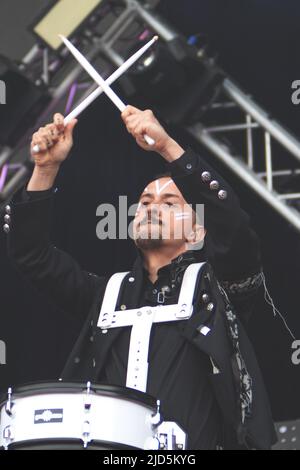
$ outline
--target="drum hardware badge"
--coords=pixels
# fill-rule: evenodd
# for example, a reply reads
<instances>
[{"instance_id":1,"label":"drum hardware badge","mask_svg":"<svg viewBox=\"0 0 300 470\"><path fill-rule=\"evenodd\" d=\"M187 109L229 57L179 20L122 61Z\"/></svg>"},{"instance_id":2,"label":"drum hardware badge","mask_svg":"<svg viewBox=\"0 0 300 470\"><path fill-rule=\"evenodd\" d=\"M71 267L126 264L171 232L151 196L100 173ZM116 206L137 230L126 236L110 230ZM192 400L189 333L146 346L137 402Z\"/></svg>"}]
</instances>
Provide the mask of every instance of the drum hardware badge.
<instances>
[{"instance_id":1,"label":"drum hardware badge","mask_svg":"<svg viewBox=\"0 0 300 470\"><path fill-rule=\"evenodd\" d=\"M35 410L34 413L34 424L55 423L62 423L63 421L63 409L59 408L61 409L49 409Z\"/></svg>"}]
</instances>

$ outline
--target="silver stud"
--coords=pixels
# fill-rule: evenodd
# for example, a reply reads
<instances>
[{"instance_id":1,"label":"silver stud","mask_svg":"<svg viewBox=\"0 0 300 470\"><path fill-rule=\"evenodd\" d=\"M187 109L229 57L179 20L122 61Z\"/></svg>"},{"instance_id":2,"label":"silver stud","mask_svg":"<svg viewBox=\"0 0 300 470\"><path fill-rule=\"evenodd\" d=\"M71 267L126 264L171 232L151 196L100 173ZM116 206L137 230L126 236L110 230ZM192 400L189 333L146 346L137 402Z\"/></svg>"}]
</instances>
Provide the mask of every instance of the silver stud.
<instances>
[{"instance_id":1,"label":"silver stud","mask_svg":"<svg viewBox=\"0 0 300 470\"><path fill-rule=\"evenodd\" d=\"M10 229L10 226L7 224L6 223L3 227L3 229L5 233L9 233Z\"/></svg>"},{"instance_id":2,"label":"silver stud","mask_svg":"<svg viewBox=\"0 0 300 470\"><path fill-rule=\"evenodd\" d=\"M102 334L106 334L108 331L109 330L106 329L102 330Z\"/></svg>"},{"instance_id":3,"label":"silver stud","mask_svg":"<svg viewBox=\"0 0 300 470\"><path fill-rule=\"evenodd\" d=\"M188 163L186 166L187 169L190 170L192 169L192 164Z\"/></svg>"},{"instance_id":4,"label":"silver stud","mask_svg":"<svg viewBox=\"0 0 300 470\"><path fill-rule=\"evenodd\" d=\"M4 220L8 225L11 221L11 219L10 215L6 215L4 216Z\"/></svg>"},{"instance_id":5,"label":"silver stud","mask_svg":"<svg viewBox=\"0 0 300 470\"><path fill-rule=\"evenodd\" d=\"M216 180L212 180L214 181L211 181L210 185L210 189L212 190L216 190L219 189L219 182Z\"/></svg>"},{"instance_id":6,"label":"silver stud","mask_svg":"<svg viewBox=\"0 0 300 470\"><path fill-rule=\"evenodd\" d=\"M11 214L11 206L10 205L6 205L5 210L7 214Z\"/></svg>"},{"instance_id":7,"label":"silver stud","mask_svg":"<svg viewBox=\"0 0 300 470\"><path fill-rule=\"evenodd\" d=\"M80 358L79 357L75 357L74 361L77 365L80 361Z\"/></svg>"},{"instance_id":8,"label":"silver stud","mask_svg":"<svg viewBox=\"0 0 300 470\"><path fill-rule=\"evenodd\" d=\"M227 198L227 191L223 190L220 190L218 193L218 195L219 199L224 200Z\"/></svg>"},{"instance_id":9,"label":"silver stud","mask_svg":"<svg viewBox=\"0 0 300 470\"><path fill-rule=\"evenodd\" d=\"M202 296L202 299L204 303L208 303L209 301L209 295L206 293L205 292Z\"/></svg>"},{"instance_id":10,"label":"silver stud","mask_svg":"<svg viewBox=\"0 0 300 470\"><path fill-rule=\"evenodd\" d=\"M210 311L212 311L214 307L214 304L210 302L207 306L207 310Z\"/></svg>"},{"instance_id":11,"label":"silver stud","mask_svg":"<svg viewBox=\"0 0 300 470\"><path fill-rule=\"evenodd\" d=\"M121 310L126 310L126 305L124 304L123 303L120 307Z\"/></svg>"},{"instance_id":12,"label":"silver stud","mask_svg":"<svg viewBox=\"0 0 300 470\"><path fill-rule=\"evenodd\" d=\"M134 282L135 278L133 277L131 277L127 280L130 282Z\"/></svg>"},{"instance_id":13,"label":"silver stud","mask_svg":"<svg viewBox=\"0 0 300 470\"><path fill-rule=\"evenodd\" d=\"M202 180L205 182L209 182L211 180L211 176L210 172L206 171L204 171L201 175Z\"/></svg>"}]
</instances>

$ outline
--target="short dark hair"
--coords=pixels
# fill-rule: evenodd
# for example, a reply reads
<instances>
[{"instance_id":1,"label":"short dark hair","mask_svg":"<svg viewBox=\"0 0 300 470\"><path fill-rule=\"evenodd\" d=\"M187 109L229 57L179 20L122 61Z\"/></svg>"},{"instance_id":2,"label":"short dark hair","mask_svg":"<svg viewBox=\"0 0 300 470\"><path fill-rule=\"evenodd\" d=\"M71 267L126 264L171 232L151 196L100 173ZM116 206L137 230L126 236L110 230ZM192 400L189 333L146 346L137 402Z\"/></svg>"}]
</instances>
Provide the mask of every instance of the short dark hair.
<instances>
[{"instance_id":1,"label":"short dark hair","mask_svg":"<svg viewBox=\"0 0 300 470\"><path fill-rule=\"evenodd\" d=\"M156 180L164 177L168 177L172 178L172 175L170 171L166 171L155 175L153 180Z\"/></svg>"},{"instance_id":2,"label":"short dark hair","mask_svg":"<svg viewBox=\"0 0 300 470\"><path fill-rule=\"evenodd\" d=\"M155 175L150 179L149 183L157 180L162 178L166 178L167 177L172 178L172 175L170 171L164 171L166 172L162 172Z\"/></svg>"}]
</instances>

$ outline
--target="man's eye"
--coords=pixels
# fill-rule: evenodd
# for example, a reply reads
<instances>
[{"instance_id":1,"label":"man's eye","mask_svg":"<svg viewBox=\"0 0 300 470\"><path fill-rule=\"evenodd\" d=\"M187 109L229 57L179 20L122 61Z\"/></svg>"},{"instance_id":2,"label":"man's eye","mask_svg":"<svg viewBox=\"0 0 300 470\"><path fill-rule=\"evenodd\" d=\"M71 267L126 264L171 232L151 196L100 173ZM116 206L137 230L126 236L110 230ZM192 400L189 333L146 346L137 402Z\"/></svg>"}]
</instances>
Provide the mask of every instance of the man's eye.
<instances>
[{"instance_id":1,"label":"man's eye","mask_svg":"<svg viewBox=\"0 0 300 470\"><path fill-rule=\"evenodd\" d=\"M145 207L149 205L149 201L143 201L142 203L141 201L141 206Z\"/></svg>"},{"instance_id":2,"label":"man's eye","mask_svg":"<svg viewBox=\"0 0 300 470\"><path fill-rule=\"evenodd\" d=\"M172 202L166 202L165 204L169 207L175 207L178 205L176 203Z\"/></svg>"}]
</instances>

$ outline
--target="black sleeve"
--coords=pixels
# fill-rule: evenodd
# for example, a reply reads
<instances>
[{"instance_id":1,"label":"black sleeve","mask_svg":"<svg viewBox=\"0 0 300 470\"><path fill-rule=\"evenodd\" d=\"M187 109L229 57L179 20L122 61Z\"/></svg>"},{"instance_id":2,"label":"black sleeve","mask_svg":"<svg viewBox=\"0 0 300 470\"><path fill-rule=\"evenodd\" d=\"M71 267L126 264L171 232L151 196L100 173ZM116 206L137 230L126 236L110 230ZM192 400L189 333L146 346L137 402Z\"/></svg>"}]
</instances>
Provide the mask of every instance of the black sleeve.
<instances>
[{"instance_id":1,"label":"black sleeve","mask_svg":"<svg viewBox=\"0 0 300 470\"><path fill-rule=\"evenodd\" d=\"M207 260L211 264L220 283L224 288L231 301L238 307L240 311L247 310L262 283L260 250L258 237L250 226L249 217L240 206L238 199L231 187L204 159L189 149L178 159L167 165L174 181L188 203L195 208L196 204L204 204L204 224L207 231L204 246Z\"/></svg>"},{"instance_id":2,"label":"black sleeve","mask_svg":"<svg viewBox=\"0 0 300 470\"><path fill-rule=\"evenodd\" d=\"M51 214L55 190L27 192L23 187L15 194L10 203L6 208L8 225L8 255L19 271L31 281L39 291L46 294L62 309L74 315L86 316L88 312L97 290L103 285L104 279L82 270L78 264L69 254L56 248L50 241Z\"/></svg>"},{"instance_id":3,"label":"black sleeve","mask_svg":"<svg viewBox=\"0 0 300 470\"><path fill-rule=\"evenodd\" d=\"M15 201L23 202L27 202L32 201L51 196L51 195L56 193L56 188L52 188L47 190L39 191L27 191L25 186L22 191L20 193L16 193L15 197Z\"/></svg>"}]
</instances>

